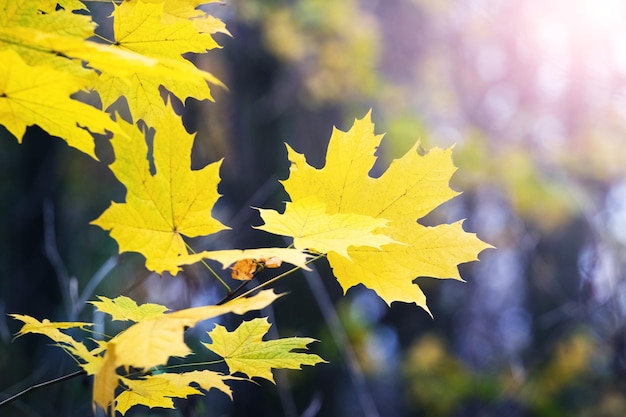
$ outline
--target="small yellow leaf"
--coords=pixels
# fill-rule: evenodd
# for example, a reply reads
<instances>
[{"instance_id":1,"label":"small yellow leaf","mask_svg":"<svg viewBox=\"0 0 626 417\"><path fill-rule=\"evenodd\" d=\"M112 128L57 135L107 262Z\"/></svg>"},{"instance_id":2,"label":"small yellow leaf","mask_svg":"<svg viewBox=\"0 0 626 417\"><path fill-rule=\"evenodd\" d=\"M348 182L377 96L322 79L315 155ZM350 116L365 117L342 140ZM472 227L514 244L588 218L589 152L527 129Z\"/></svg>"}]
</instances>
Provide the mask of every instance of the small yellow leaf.
<instances>
[{"instance_id":1,"label":"small yellow leaf","mask_svg":"<svg viewBox=\"0 0 626 417\"><path fill-rule=\"evenodd\" d=\"M10 314L10 316L25 323L17 334L18 337L28 333L42 334L59 343L58 345L76 358L80 359L79 364L89 375L94 374L98 372L102 364L102 359L99 355L99 349L97 348L91 351L81 342L77 341L69 335L59 331L62 329L78 328L83 329L88 326L93 326L93 323L75 322L50 322L47 318L40 322L36 319L26 315L14 314Z\"/></svg>"},{"instance_id":2,"label":"small yellow leaf","mask_svg":"<svg viewBox=\"0 0 626 417\"><path fill-rule=\"evenodd\" d=\"M134 405L144 405L150 408L158 407L175 409L172 398L185 398L189 395L201 393L194 388L187 386L181 386L173 384L165 378L160 378L157 376L148 376L143 379L131 379L120 377L120 380L125 384L127 388L115 398L115 409L123 415Z\"/></svg>"},{"instance_id":3,"label":"small yellow leaf","mask_svg":"<svg viewBox=\"0 0 626 417\"><path fill-rule=\"evenodd\" d=\"M22 321L24 324L17 334L18 337L28 333L34 333L46 335L53 340L60 342L66 342L65 338L70 337L59 331L61 329L79 328L83 329L88 326L93 326L93 323L81 322L52 322L47 319L43 319L41 322L31 316L19 314L8 314L15 319Z\"/></svg>"},{"instance_id":4,"label":"small yellow leaf","mask_svg":"<svg viewBox=\"0 0 626 417\"><path fill-rule=\"evenodd\" d=\"M113 320L127 321L128 320L138 322L148 318L159 317L167 310L167 307L157 304L147 303L140 306L133 300L124 296L119 296L114 299L112 299L102 296L97 296L101 301L91 301L90 303L92 304L100 311L111 315Z\"/></svg>"},{"instance_id":5,"label":"small yellow leaf","mask_svg":"<svg viewBox=\"0 0 626 417\"><path fill-rule=\"evenodd\" d=\"M271 327L266 317L243 322L236 330L229 332L225 327L218 325L208 334L211 338L212 343L202 343L208 349L223 357L231 373L242 372L250 378L255 377L260 377L274 382L272 369L301 369L301 365L312 365L325 362L319 355L292 351L296 349L306 349L307 345L315 341L316 339L295 337L265 341L261 340Z\"/></svg>"},{"instance_id":6,"label":"small yellow leaf","mask_svg":"<svg viewBox=\"0 0 626 417\"><path fill-rule=\"evenodd\" d=\"M172 384L181 388L192 383L198 384L203 390L208 391L215 388L229 396L232 400L232 390L224 381L231 379L230 377L210 370L204 370L200 371L194 371L182 373L163 373L152 376L155 378L160 378L168 380Z\"/></svg>"},{"instance_id":7,"label":"small yellow leaf","mask_svg":"<svg viewBox=\"0 0 626 417\"><path fill-rule=\"evenodd\" d=\"M132 379L121 377L120 379L127 388L116 397L115 402L117 411L124 415L128 409L135 405L144 405L150 407L174 408L172 398L186 398L190 395L202 394L203 393L189 384L195 383L207 391L214 387L225 393L232 399L231 389L223 382L230 378L216 372L205 370L182 373L163 373L145 376L140 379Z\"/></svg>"}]
</instances>

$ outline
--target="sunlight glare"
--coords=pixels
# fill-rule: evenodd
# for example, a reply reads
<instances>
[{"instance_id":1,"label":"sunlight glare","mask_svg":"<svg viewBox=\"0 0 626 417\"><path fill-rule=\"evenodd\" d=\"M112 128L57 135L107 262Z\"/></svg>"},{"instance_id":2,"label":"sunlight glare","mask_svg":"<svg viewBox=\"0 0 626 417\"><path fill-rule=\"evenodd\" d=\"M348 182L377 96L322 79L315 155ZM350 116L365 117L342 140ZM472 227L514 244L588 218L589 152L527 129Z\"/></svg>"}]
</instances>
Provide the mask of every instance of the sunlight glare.
<instances>
[{"instance_id":1,"label":"sunlight glare","mask_svg":"<svg viewBox=\"0 0 626 417\"><path fill-rule=\"evenodd\" d=\"M560 74L564 81L577 83L584 79L599 88L607 90L612 88L612 84L616 71L626 77L626 0L548 0L546 1L531 1L526 4L524 20L524 27L527 34L524 39L527 49L538 61L540 73ZM547 85L545 77L540 83L544 92L553 97L555 92L562 89Z\"/></svg>"}]
</instances>

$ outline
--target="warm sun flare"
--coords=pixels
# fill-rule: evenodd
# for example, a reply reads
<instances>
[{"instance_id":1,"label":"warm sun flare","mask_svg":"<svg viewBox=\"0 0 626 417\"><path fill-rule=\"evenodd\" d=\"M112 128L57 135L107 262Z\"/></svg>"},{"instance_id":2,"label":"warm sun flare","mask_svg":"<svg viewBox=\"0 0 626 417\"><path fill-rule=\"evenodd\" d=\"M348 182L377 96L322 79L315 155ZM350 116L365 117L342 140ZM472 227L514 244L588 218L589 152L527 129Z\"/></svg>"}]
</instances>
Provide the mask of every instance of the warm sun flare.
<instances>
[{"instance_id":1,"label":"warm sun flare","mask_svg":"<svg viewBox=\"0 0 626 417\"><path fill-rule=\"evenodd\" d=\"M559 66L566 71L584 72L596 81L607 82L606 78L619 73L626 76L626 2L622 0L548 0L530 2L525 10L524 27L528 34L528 40L534 50L548 63Z\"/></svg>"}]
</instances>

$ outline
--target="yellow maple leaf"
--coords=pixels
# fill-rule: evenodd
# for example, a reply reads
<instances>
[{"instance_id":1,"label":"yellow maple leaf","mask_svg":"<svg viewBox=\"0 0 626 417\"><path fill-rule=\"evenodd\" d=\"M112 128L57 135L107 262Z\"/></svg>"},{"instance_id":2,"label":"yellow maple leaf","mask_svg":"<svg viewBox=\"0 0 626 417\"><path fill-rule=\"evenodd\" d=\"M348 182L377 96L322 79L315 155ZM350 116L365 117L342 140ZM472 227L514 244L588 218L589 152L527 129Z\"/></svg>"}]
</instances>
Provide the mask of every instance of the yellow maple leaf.
<instances>
[{"instance_id":1,"label":"yellow maple leaf","mask_svg":"<svg viewBox=\"0 0 626 417\"><path fill-rule=\"evenodd\" d=\"M302 199L287 204L284 213L280 214L273 210L259 209L262 218L266 224L256 228L281 235L292 236L294 240L294 247L303 249L307 248L321 253L336 252L345 257L349 257L347 250L357 242L360 245L376 247L394 242L390 237L374 232L387 224L388 220L365 215L350 213L328 213L324 203L319 201L313 196L308 196Z\"/></svg>"},{"instance_id":2,"label":"yellow maple leaf","mask_svg":"<svg viewBox=\"0 0 626 417\"><path fill-rule=\"evenodd\" d=\"M340 244L347 249L347 255L329 245L322 249L328 251L328 259L334 273L345 292L350 287L361 284L373 290L389 305L394 301L413 302L428 311L424 294L413 281L417 277L452 278L460 280L457 264L476 260L479 252L490 246L462 229L460 222L454 224L425 227L416 222L438 206L458 194L449 187L448 183L455 170L451 157L451 149L443 150L436 148L421 156L416 145L401 158L393 161L386 171L378 178L369 177L369 173L376 161L375 152L383 135L374 135L374 127L369 114L357 121L347 133L334 129L329 143L325 166L319 170L307 164L304 156L287 147L291 164L289 179L282 182L293 204L315 201L324 204L326 215L348 214L359 215L386 221L385 225L376 229L376 233L385 235L394 242L377 247L371 244L365 245L358 239L345 240ZM260 228L270 232L294 237L294 247L305 250L313 242L296 240L298 227L304 227L307 222L297 220L286 211L283 215L266 216L267 211L261 210L265 224ZM352 232L347 224L345 229L336 229L334 233L348 238Z\"/></svg>"},{"instance_id":3,"label":"yellow maple leaf","mask_svg":"<svg viewBox=\"0 0 626 417\"><path fill-rule=\"evenodd\" d=\"M9 48L15 50L28 65L49 65L58 71L69 72L72 76L84 78L91 86L97 75L90 67L122 77L134 72L144 72L153 73L157 71L156 64L157 60L129 51L125 51L106 45L100 44L86 40L94 35L95 24L88 15L78 14L62 9L55 10L56 2L50 7L43 7L41 2L4 0L0 0L0 49ZM84 62L89 62L89 68L84 66Z\"/></svg>"},{"instance_id":4,"label":"yellow maple leaf","mask_svg":"<svg viewBox=\"0 0 626 417\"><path fill-rule=\"evenodd\" d=\"M148 74L153 77L183 80L183 84L187 83L187 74L178 70L179 64L160 63L155 59L128 50L124 50L86 40L94 34L95 24L88 15L72 13L70 9L80 9L80 2L67 1L62 4L67 10L57 8L56 2L45 3L29 1L0 0L0 47L5 65L0 76L0 81L4 86L1 109L0 122L21 142L26 126L37 124L52 135L62 137L70 145L94 157L93 139L84 127L96 133L103 133L107 130L121 132L106 113L71 98L71 94L92 88L99 75L90 68L96 69L105 74L122 78L137 74ZM21 61L10 55L11 51L17 52ZM195 70L194 77L202 77Z\"/></svg>"},{"instance_id":5,"label":"yellow maple leaf","mask_svg":"<svg viewBox=\"0 0 626 417\"><path fill-rule=\"evenodd\" d=\"M74 100L70 96L85 87L85 80L46 66L31 66L26 64L15 51L9 49L0 51L0 89L0 123L21 142L22 138L27 127L36 124L51 135L61 137L71 146L95 158L93 137L85 128L95 133L105 133L105 129L121 133L116 123L105 113L84 103Z\"/></svg>"},{"instance_id":6,"label":"yellow maple leaf","mask_svg":"<svg viewBox=\"0 0 626 417\"><path fill-rule=\"evenodd\" d=\"M131 366L145 369L166 363L170 356L185 357L191 352L188 346L184 343L183 334L185 328L194 326L197 322L231 312L237 314L242 314L248 311L261 309L270 304L279 297L271 290L265 290L251 297L236 299L222 305L205 306L186 309L143 320L133 325L110 340L108 345L116 345L115 364L119 366Z\"/></svg>"},{"instance_id":7,"label":"yellow maple leaf","mask_svg":"<svg viewBox=\"0 0 626 417\"><path fill-rule=\"evenodd\" d=\"M102 101L104 109L108 107L119 98L123 96L135 121L142 120L149 126L153 127L166 111L159 87L163 86L174 95L183 101L189 97L199 100L213 100L208 83L223 86L221 82L210 73L198 69L188 61L181 62L160 57L157 61L154 71L138 71L128 75L118 75L104 72L95 83L95 87Z\"/></svg>"},{"instance_id":8,"label":"yellow maple leaf","mask_svg":"<svg viewBox=\"0 0 626 417\"><path fill-rule=\"evenodd\" d=\"M67 11L84 10L88 10L86 6L79 0L45 0L41 1L35 2L44 12L51 13L57 10L58 5L62 7Z\"/></svg>"},{"instance_id":9,"label":"yellow maple leaf","mask_svg":"<svg viewBox=\"0 0 626 417\"><path fill-rule=\"evenodd\" d=\"M195 29L190 19L179 19L173 20L163 19L164 11L164 3L146 3L140 1L128 1L116 6L112 15L114 19L114 26L115 44L121 48L135 51L143 54L155 56L165 56L182 60L182 54L190 52L201 53L219 46L209 34L200 33Z\"/></svg>"},{"instance_id":10,"label":"yellow maple leaf","mask_svg":"<svg viewBox=\"0 0 626 417\"><path fill-rule=\"evenodd\" d=\"M123 416L133 405L144 405L150 408L158 407L174 409L173 398L187 398L189 395L200 394L200 392L191 386L173 383L168 378L164 378L159 375L153 376L148 376L142 379L132 379L120 377L120 380L125 384L127 388L115 398L115 410L120 412Z\"/></svg>"},{"instance_id":11,"label":"yellow maple leaf","mask_svg":"<svg viewBox=\"0 0 626 417\"><path fill-rule=\"evenodd\" d=\"M208 334L213 343L202 343L208 349L223 357L231 373L240 372L246 374L249 378L260 377L274 382L272 369L301 369L301 365L312 365L325 362L322 358L314 354L292 351L296 349L306 349L307 345L317 340L311 338L293 337L266 341L262 340L271 326L266 317L243 322L235 331L229 332L225 327L218 325Z\"/></svg>"},{"instance_id":12,"label":"yellow maple leaf","mask_svg":"<svg viewBox=\"0 0 626 417\"><path fill-rule=\"evenodd\" d=\"M216 389L226 394L232 399L233 397L231 388L223 381L234 379L232 377L224 375L220 373L209 370L202 370L180 373L163 373L152 376L155 377L165 379L177 386L184 386L193 383L197 384L203 390L208 391L212 389Z\"/></svg>"},{"instance_id":13,"label":"yellow maple leaf","mask_svg":"<svg viewBox=\"0 0 626 417\"><path fill-rule=\"evenodd\" d=\"M200 18L192 3L184 2L155 2L127 1L116 7L114 14L114 45L118 48L158 59L157 67L155 72L139 71L128 77L120 77L115 74L103 73L96 86L105 109L120 97L124 96L134 120L143 120L151 127L161 116L164 106L159 88L161 85L184 102L188 96L200 100L212 98L208 83L223 86L221 82L211 74L199 69L182 57L182 54L204 52L218 46L210 33L206 33L206 24L195 23ZM219 24L213 23L212 28L219 32ZM189 20L190 16L198 19ZM210 19L207 15L204 20Z\"/></svg>"},{"instance_id":14,"label":"yellow maple leaf","mask_svg":"<svg viewBox=\"0 0 626 417\"><path fill-rule=\"evenodd\" d=\"M0 24L4 27L16 26L27 27L42 30L47 32L79 37L85 39L93 35L96 25L88 15L79 14L73 13L68 10L42 10L46 13L38 13L37 9L41 2L25 1L20 2L4 0L0 2L0 10L5 11L0 16Z\"/></svg>"},{"instance_id":15,"label":"yellow maple leaf","mask_svg":"<svg viewBox=\"0 0 626 417\"><path fill-rule=\"evenodd\" d=\"M86 40L94 35L95 24L88 15L72 13L81 4L70 0L62 3L67 9L56 9L56 2L45 3L20 0L0 0L0 49L9 48L15 50L28 65L49 65L58 71L71 73L74 77L84 78L84 84L98 91L105 109L121 96L125 97L135 120L142 119L151 127L166 109L158 88L162 85L179 98L212 99L208 83L223 86L221 82L210 73L200 70L180 55L189 52L202 52L218 46L210 34L226 31L222 21L193 8L198 4L187 2L158 2L154 4L146 4L140 1L124 2L114 11L114 24L115 36L110 45L100 44ZM99 79L91 67L100 71Z\"/></svg>"},{"instance_id":16,"label":"yellow maple leaf","mask_svg":"<svg viewBox=\"0 0 626 417\"><path fill-rule=\"evenodd\" d=\"M124 296L119 296L114 299L112 299L102 296L97 296L101 301L91 301L90 303L96 307L100 311L111 315L113 320L128 321L138 322L148 318L161 316L167 309L166 307L158 304L148 303L138 306L134 300Z\"/></svg>"},{"instance_id":17,"label":"yellow maple leaf","mask_svg":"<svg viewBox=\"0 0 626 417\"><path fill-rule=\"evenodd\" d=\"M98 372L102 363L102 359L99 355L99 349L89 350L83 343L76 340L60 330L77 328L83 329L94 324L83 322L50 322L47 318L40 321L28 315L14 314L10 314L10 316L25 323L17 333L17 337L30 333L41 334L46 336L58 343L58 346L62 348L75 357L82 360L78 364L89 374L94 374Z\"/></svg>"},{"instance_id":18,"label":"yellow maple leaf","mask_svg":"<svg viewBox=\"0 0 626 417\"><path fill-rule=\"evenodd\" d=\"M186 20L191 19L193 25L198 32L211 34L222 33L230 35L223 21L205 13L197 7L201 5L221 1L219 0L212 0L208 1L202 0L179 0L175 2L162 0L150 0L144 2L158 3L162 3L164 7L163 12L163 22L166 23L178 21L182 19Z\"/></svg>"},{"instance_id":19,"label":"yellow maple leaf","mask_svg":"<svg viewBox=\"0 0 626 417\"><path fill-rule=\"evenodd\" d=\"M17 337L30 333L42 334L58 342L71 343L75 340L70 336L59 331L59 329L83 328L87 326L93 326L93 323L81 322L52 322L47 319L40 321L28 315L16 314L8 314L15 319L22 321L24 324L17 334Z\"/></svg>"},{"instance_id":20,"label":"yellow maple leaf","mask_svg":"<svg viewBox=\"0 0 626 417\"><path fill-rule=\"evenodd\" d=\"M59 70L68 72L75 76L82 77L92 85L95 81L96 74L84 67L82 62L87 61L90 67L121 77L127 77L138 72L153 75L168 76L175 79L184 78L187 74L176 75L175 70L163 71L158 65L158 60L140 54L85 40L79 37L47 32L38 29L27 27L16 26L12 27L0 27L0 46L3 42L10 44L28 64L48 64Z\"/></svg>"},{"instance_id":21,"label":"yellow maple leaf","mask_svg":"<svg viewBox=\"0 0 626 417\"><path fill-rule=\"evenodd\" d=\"M126 133L128 137L113 137L112 142L116 158L110 169L127 188L126 203L114 203L97 219L91 223L110 231L111 235L118 243L120 252L138 252L146 256L146 268L158 272L168 271L174 274L179 270L177 256L189 254L182 236L192 237L208 235L227 228L212 216L211 211L219 196L218 190L220 161L210 164L199 170L191 170L190 156L194 137L186 132L177 115L170 109L158 120L153 145L155 175L151 175L148 161L146 157L148 148L143 135L136 127L120 120L119 124Z\"/></svg>"},{"instance_id":22,"label":"yellow maple leaf","mask_svg":"<svg viewBox=\"0 0 626 417\"><path fill-rule=\"evenodd\" d=\"M163 373L145 376L141 379L119 378L127 388L115 398L115 410L124 415L133 405L144 405L151 408L157 407L168 408L175 408L172 398L186 398L190 395L202 394L203 393L189 384L195 383L205 390L215 388L225 393L232 399L232 390L223 382L231 378L209 370L180 373Z\"/></svg>"},{"instance_id":23,"label":"yellow maple leaf","mask_svg":"<svg viewBox=\"0 0 626 417\"><path fill-rule=\"evenodd\" d=\"M412 282L417 276L426 277L460 279L457 264L476 260L478 251L475 247L483 248L475 235L463 231L461 221L450 225L445 224L434 227L426 227L414 222L408 222L404 225L384 230L392 237L406 244L395 244L387 245L381 250L365 247L354 247L349 250L351 260L334 253L328 253L328 259L334 274L344 289L361 284L373 290L388 304L394 301L413 302L427 311L426 297L418 285Z\"/></svg>"}]
</instances>

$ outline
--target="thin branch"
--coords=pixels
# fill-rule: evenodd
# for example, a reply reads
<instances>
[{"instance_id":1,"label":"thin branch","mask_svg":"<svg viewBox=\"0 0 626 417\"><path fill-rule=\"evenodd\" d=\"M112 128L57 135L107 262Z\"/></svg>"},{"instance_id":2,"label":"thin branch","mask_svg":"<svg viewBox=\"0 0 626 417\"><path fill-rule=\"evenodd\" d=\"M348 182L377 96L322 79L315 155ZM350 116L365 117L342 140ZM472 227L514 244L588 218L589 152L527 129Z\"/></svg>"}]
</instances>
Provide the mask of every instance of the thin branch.
<instances>
[{"instance_id":1,"label":"thin branch","mask_svg":"<svg viewBox=\"0 0 626 417\"><path fill-rule=\"evenodd\" d=\"M59 285L65 309L66 315L70 316L73 310L73 302L70 291L70 278L64 263L57 249L54 216L54 208L51 200L46 200L43 207L44 221L44 231L45 253L52 266L55 271Z\"/></svg>"},{"instance_id":2,"label":"thin branch","mask_svg":"<svg viewBox=\"0 0 626 417\"><path fill-rule=\"evenodd\" d=\"M42 388L69 380L79 376L88 374L84 370L80 370L75 372L50 380L37 384L31 386L26 388L20 392L0 402L0 407L6 405L10 404L11 402L15 401L22 396L32 391Z\"/></svg>"},{"instance_id":3,"label":"thin branch","mask_svg":"<svg viewBox=\"0 0 626 417\"><path fill-rule=\"evenodd\" d=\"M241 292L247 285L250 281L245 281L240 284L240 285L230 292L223 297L216 305L221 305L229 301L237 296L237 294Z\"/></svg>"},{"instance_id":4,"label":"thin branch","mask_svg":"<svg viewBox=\"0 0 626 417\"><path fill-rule=\"evenodd\" d=\"M2 299L0 299L0 340L5 343L9 342L11 338L11 333L8 326L6 318L7 316L5 309L5 301Z\"/></svg>"},{"instance_id":5,"label":"thin branch","mask_svg":"<svg viewBox=\"0 0 626 417\"><path fill-rule=\"evenodd\" d=\"M144 282L149 278L156 275L159 275L154 272L150 272L137 280L128 287L123 291L119 294L124 295L128 295L137 288Z\"/></svg>"},{"instance_id":6,"label":"thin branch","mask_svg":"<svg viewBox=\"0 0 626 417\"><path fill-rule=\"evenodd\" d=\"M362 410L365 417L379 417L380 415L372 398L372 394L367 386L362 369L351 346L347 336L332 302L322 283L322 278L317 270L313 267L309 273L305 274L306 280L310 287L321 311L324 319L336 344L342 352L354 387Z\"/></svg>"},{"instance_id":7,"label":"thin branch","mask_svg":"<svg viewBox=\"0 0 626 417\"><path fill-rule=\"evenodd\" d=\"M289 378L285 369L277 369L274 371L275 385L278 391L279 400L283 410L283 415L286 417L298 417L298 413ZM278 330L279 325L272 304L271 304L262 309L262 316L268 316L273 324L268 331L267 337L273 340L280 337Z\"/></svg>"},{"instance_id":8,"label":"thin branch","mask_svg":"<svg viewBox=\"0 0 626 417\"><path fill-rule=\"evenodd\" d=\"M113 255L100 267L88 282L77 301L74 310L74 317L78 316L84 308L88 300L93 294L99 284L118 263L119 255Z\"/></svg>"},{"instance_id":9,"label":"thin branch","mask_svg":"<svg viewBox=\"0 0 626 417\"><path fill-rule=\"evenodd\" d=\"M321 395L319 392L316 392L313 397L309 405L305 410L300 417L315 417L321 408L321 402L322 404Z\"/></svg>"}]
</instances>

